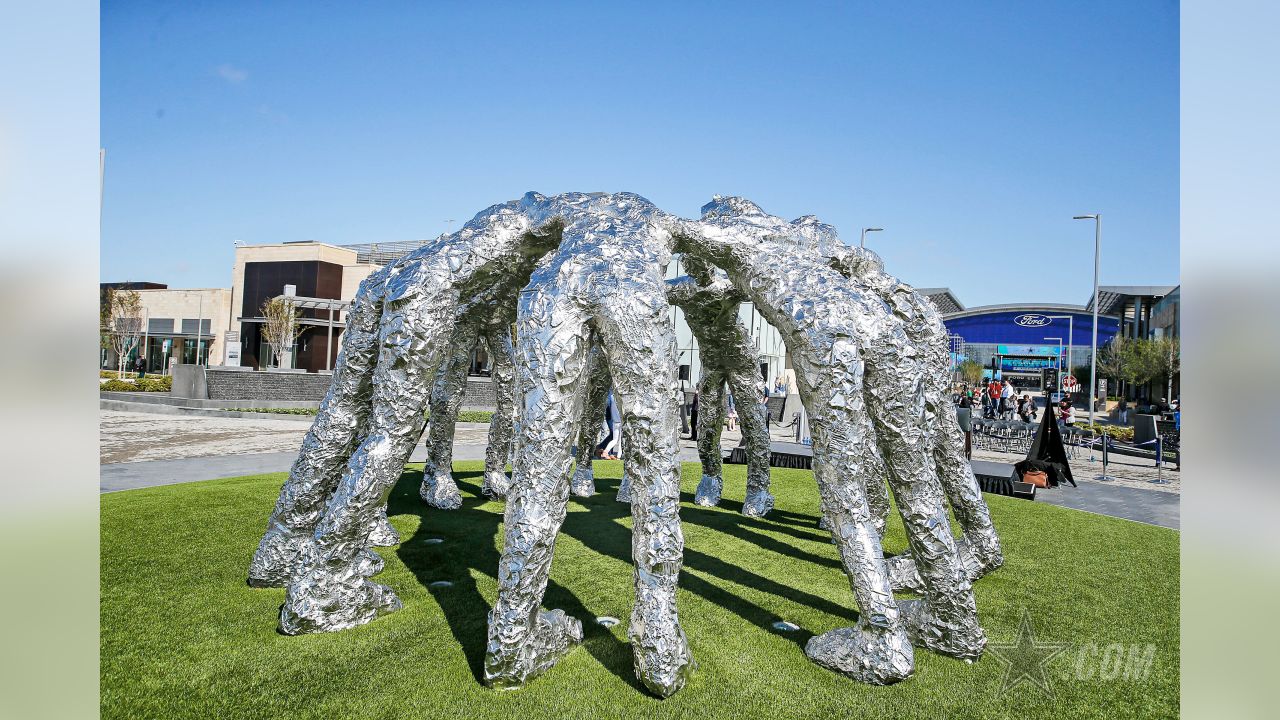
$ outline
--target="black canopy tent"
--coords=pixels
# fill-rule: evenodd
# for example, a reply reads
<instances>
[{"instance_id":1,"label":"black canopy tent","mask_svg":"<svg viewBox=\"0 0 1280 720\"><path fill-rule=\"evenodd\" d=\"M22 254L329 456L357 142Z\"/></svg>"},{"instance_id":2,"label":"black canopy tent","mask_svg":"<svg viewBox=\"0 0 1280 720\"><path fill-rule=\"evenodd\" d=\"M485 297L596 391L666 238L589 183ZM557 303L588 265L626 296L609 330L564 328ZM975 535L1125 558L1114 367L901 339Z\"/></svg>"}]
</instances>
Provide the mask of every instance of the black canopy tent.
<instances>
[{"instance_id":1,"label":"black canopy tent","mask_svg":"<svg viewBox=\"0 0 1280 720\"><path fill-rule=\"evenodd\" d=\"M1051 407L1047 407L1026 458L1015 465L1015 469L1020 478L1027 470L1037 469L1043 470L1048 474L1050 487L1054 487L1065 481L1076 487L1070 468L1064 444Z\"/></svg>"}]
</instances>

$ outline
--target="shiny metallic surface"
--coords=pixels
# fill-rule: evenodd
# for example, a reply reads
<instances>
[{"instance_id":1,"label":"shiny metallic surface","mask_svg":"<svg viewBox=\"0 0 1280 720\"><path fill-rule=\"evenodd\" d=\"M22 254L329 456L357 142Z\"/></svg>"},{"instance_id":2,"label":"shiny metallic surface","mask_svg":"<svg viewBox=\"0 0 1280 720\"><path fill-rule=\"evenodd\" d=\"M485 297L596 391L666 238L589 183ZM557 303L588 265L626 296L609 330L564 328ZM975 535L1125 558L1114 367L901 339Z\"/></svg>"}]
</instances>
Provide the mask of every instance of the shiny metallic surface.
<instances>
[{"instance_id":1,"label":"shiny metallic surface","mask_svg":"<svg viewBox=\"0 0 1280 720\"><path fill-rule=\"evenodd\" d=\"M500 316L496 324L491 323L483 338L492 363L491 381L495 390L495 408L489 428L482 493L490 497L503 498L508 492L510 481L506 468L511 456L514 427L517 417L514 395L514 347L512 337L512 326L514 317L513 313ZM515 303L509 305L514 312Z\"/></svg>"},{"instance_id":2,"label":"shiny metallic surface","mask_svg":"<svg viewBox=\"0 0 1280 720\"><path fill-rule=\"evenodd\" d=\"M684 260L690 275L668 281L668 301L683 310L685 319L698 343L702 372L699 382L699 410L696 434L703 474L695 495L695 504L712 507L719 503L723 487L721 437L726 409L725 386L732 393L741 423L747 458L747 487L742 512L746 516L763 517L773 508L774 498L769 491L769 441L765 383L759 373L759 355L750 334L738 319L738 308L745 299L722 272L717 276L694 256Z\"/></svg>"},{"instance_id":3,"label":"shiny metallic surface","mask_svg":"<svg viewBox=\"0 0 1280 720\"><path fill-rule=\"evenodd\" d=\"M655 206L635 194L565 194L552 199L545 211L563 221L563 240L546 265L535 272L519 304L517 334L517 396L524 401L517 431L512 487L506 505L504 546L498 570L498 595L490 614L484 680L495 687L518 687L548 669L581 638L581 625L559 612L539 610L548 579L556 535L565 517L570 481L570 452L583 414L588 361L593 334L599 337L622 413L623 450L631 485L633 527L634 605L628 630L637 677L652 693L665 698L683 687L694 664L676 611L676 587L683 557L683 535L679 521L678 386L674 362L676 342L663 279L673 240Z\"/></svg>"},{"instance_id":4,"label":"shiny metallic surface","mask_svg":"<svg viewBox=\"0 0 1280 720\"><path fill-rule=\"evenodd\" d=\"M452 476L453 443L458 413L464 399L471 356L478 339L478 313L471 311L459 321L449 342L449 352L436 373L431 391L426 436L427 457L424 464L423 477L419 493L423 501L429 506L446 510L459 509L462 504L461 494Z\"/></svg>"},{"instance_id":5,"label":"shiny metallic surface","mask_svg":"<svg viewBox=\"0 0 1280 720\"><path fill-rule=\"evenodd\" d=\"M595 493L593 463L596 447L603 427L609 391L612 385L605 354L599 343L599 338L593 336L587 358L586 381L584 385L584 408L577 434L578 439L575 454L575 468L571 483L571 493L578 497L589 497Z\"/></svg>"},{"instance_id":6,"label":"shiny metallic surface","mask_svg":"<svg viewBox=\"0 0 1280 720\"><path fill-rule=\"evenodd\" d=\"M467 303L490 292L498 296L522 286L539 259L559 243L559 221L544 215L535 221L536 210L547 198L531 193L516 201L494 206L480 213L457 232L442 237L388 267L381 288L381 311L376 323L376 361L370 378L363 374L372 387L363 438L351 452L342 452L343 434L319 441L337 446L337 455L347 455L343 471L311 536L303 543L290 577L280 616L280 629L287 634L333 631L359 625L401 606L392 590L365 577L371 529L422 430L429 389L449 349L449 340ZM325 427L335 420L322 413L315 425Z\"/></svg>"},{"instance_id":7,"label":"shiny metallic surface","mask_svg":"<svg viewBox=\"0 0 1280 720\"><path fill-rule=\"evenodd\" d=\"M947 332L940 315L932 303L896 278L884 272L882 260L870 250L840 246L832 256L832 266L860 286L880 297L903 323L908 339L924 354L927 367L924 392L927 430L939 479L964 536L956 543L961 562L971 582L1001 566L1003 558L998 536L970 464L964 454L964 438L949 398L950 356ZM919 591L923 585L910 556L902 555L889 561L895 589Z\"/></svg>"},{"instance_id":8,"label":"shiny metallic surface","mask_svg":"<svg viewBox=\"0 0 1280 720\"><path fill-rule=\"evenodd\" d=\"M852 260L832 229L809 216L789 223L740 198L715 198L699 220L676 219L635 194L571 193L550 197L533 193L482 212L465 226L370 277L354 303L334 383L283 491L249 576L261 584L288 584L279 627L287 634L332 631L359 625L401 606L392 589L369 580L383 565L370 546L394 539L385 517L386 497L421 433L428 396L439 400L440 434L427 437L434 454L423 497L448 508L456 491L445 454L460 396L458 361L481 338L493 348L515 312L513 409L495 414L491 445L501 416L514 420L514 450L496 598L490 614L483 680L495 688L517 688L550 668L583 638L579 620L540 608L570 490L589 494L591 449L602 412L591 406L612 386L619 404L625 473L617 497L631 506L633 523L634 603L628 630L637 677L649 691L664 698L681 689L695 666L675 606L683 552L679 491L676 344L667 295L692 303L691 326L704 350L706 426L699 431L700 450L717 446L722 387L733 390L748 436L746 409L764 410L752 346L736 319L737 302L748 298L786 339L813 435L814 467L823 513L860 610L858 624L812 637L805 651L815 662L861 681L883 685L908 678L914 667L912 643L968 660L979 656L985 643L971 589L975 570L999 565L999 544L975 484L956 464L955 418L944 395L945 357L939 365L936 317L923 299L861 256ZM911 561L885 562L880 542L888 506L886 480L907 530ZM768 512L767 429L761 421L763 461L748 466L748 515ZM662 277L675 249L685 253L694 278L667 285ZM486 461L486 488L500 495L500 473L508 452L499 446ZM948 499L966 533L957 544L946 521ZM893 587L917 589L922 599L896 603ZM715 479L720 469L704 454L705 476ZM579 446L578 472L571 474L573 445ZM718 499L718 489L709 485L701 500Z\"/></svg>"},{"instance_id":9,"label":"shiny metallic surface","mask_svg":"<svg viewBox=\"0 0 1280 720\"><path fill-rule=\"evenodd\" d=\"M267 529L252 559L247 582L254 587L281 587L286 586L303 547L310 538L346 466L346 462L364 428L372 395L372 371L377 359L379 324L382 316L383 286L392 268L387 267L373 273L361 283L347 315L347 321L330 387L320 405L316 419L308 431L267 524ZM384 511L376 521L379 544L390 539Z\"/></svg>"},{"instance_id":10,"label":"shiny metallic surface","mask_svg":"<svg viewBox=\"0 0 1280 720\"><path fill-rule=\"evenodd\" d=\"M514 372L511 333L520 286L508 280L498 283L464 305L450 342L450 354L437 372L432 388L424 478L420 490L420 496L428 505L441 509L461 508L461 495L452 477L452 452L458 413L464 399L472 353L478 342L483 342L492 360L493 370L490 380L495 386L496 407L490 424L482 492L492 497L504 497L510 482L505 469L510 455L512 431L516 416L513 395Z\"/></svg>"},{"instance_id":11,"label":"shiny metallic surface","mask_svg":"<svg viewBox=\"0 0 1280 720\"><path fill-rule=\"evenodd\" d=\"M927 354L910 340L903 325L883 299L860 288L830 267L824 256L835 252L835 230L807 217L791 223L769 215L742 198L716 198L705 207L701 223L683 222L677 230L680 248L723 269L787 341L813 434L815 466L824 511L864 614L857 627L813 638L806 650L817 662L870 682L892 682L911 667L909 647L904 653L904 634L927 647L960 657L976 657L985 645L969 579L962 566L949 527L926 420ZM900 616L890 590L889 578L866 491L881 481L861 448L875 442L905 526L917 569L924 581L923 610Z\"/></svg>"}]
</instances>

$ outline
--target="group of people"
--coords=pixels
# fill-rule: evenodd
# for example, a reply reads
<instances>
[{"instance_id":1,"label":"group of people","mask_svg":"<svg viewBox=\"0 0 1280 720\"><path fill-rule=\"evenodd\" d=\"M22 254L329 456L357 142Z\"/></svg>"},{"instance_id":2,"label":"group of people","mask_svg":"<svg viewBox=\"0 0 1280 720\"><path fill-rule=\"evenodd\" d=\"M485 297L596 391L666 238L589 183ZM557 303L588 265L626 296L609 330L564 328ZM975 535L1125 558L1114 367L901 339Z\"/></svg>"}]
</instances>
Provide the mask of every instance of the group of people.
<instances>
[{"instance_id":1,"label":"group of people","mask_svg":"<svg viewBox=\"0 0 1280 720\"><path fill-rule=\"evenodd\" d=\"M987 385L975 388L965 387L953 395L953 400L959 407L969 409L981 408L983 418L990 419L1012 420L1016 418L1026 422L1034 422L1038 416L1038 410L1035 402L1029 394L1018 395L1008 380L1001 381L993 378Z\"/></svg>"}]
</instances>

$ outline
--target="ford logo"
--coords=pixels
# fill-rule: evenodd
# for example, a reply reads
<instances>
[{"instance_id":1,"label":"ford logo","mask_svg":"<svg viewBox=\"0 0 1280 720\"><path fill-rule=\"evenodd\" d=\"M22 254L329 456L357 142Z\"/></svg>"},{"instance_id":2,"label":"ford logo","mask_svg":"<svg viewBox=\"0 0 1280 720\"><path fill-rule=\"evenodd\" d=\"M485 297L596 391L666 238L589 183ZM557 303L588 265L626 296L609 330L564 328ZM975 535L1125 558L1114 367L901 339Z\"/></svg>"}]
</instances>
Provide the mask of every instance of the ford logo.
<instances>
[{"instance_id":1,"label":"ford logo","mask_svg":"<svg viewBox=\"0 0 1280 720\"><path fill-rule=\"evenodd\" d=\"M1017 316L1014 320L1015 324L1024 327L1042 327L1051 324L1051 319L1046 316L1038 314L1024 314Z\"/></svg>"}]
</instances>

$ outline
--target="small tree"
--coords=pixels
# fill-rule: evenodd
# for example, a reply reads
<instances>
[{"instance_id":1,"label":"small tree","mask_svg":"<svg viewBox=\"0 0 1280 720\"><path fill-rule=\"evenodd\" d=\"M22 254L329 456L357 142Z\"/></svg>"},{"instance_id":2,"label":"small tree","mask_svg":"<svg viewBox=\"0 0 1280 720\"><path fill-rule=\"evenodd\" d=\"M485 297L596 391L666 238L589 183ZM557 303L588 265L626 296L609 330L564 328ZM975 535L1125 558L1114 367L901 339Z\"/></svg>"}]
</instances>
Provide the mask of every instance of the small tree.
<instances>
[{"instance_id":1,"label":"small tree","mask_svg":"<svg viewBox=\"0 0 1280 720\"><path fill-rule=\"evenodd\" d=\"M1150 339L1147 355L1152 380L1158 378L1165 381L1166 390L1165 397L1172 400L1172 383L1174 375L1178 374L1180 370L1180 344L1178 338L1165 337Z\"/></svg>"},{"instance_id":2,"label":"small tree","mask_svg":"<svg viewBox=\"0 0 1280 720\"><path fill-rule=\"evenodd\" d=\"M101 334L107 347L117 358L118 379L122 379L125 371L125 359L130 352L138 346L142 333L141 302L139 295L133 290L108 288L102 297L102 305L100 309L100 321L105 321Z\"/></svg>"},{"instance_id":3,"label":"small tree","mask_svg":"<svg viewBox=\"0 0 1280 720\"><path fill-rule=\"evenodd\" d=\"M276 368L282 367L284 355L303 330L298 321L300 315L299 311L292 303L281 297L266 300L261 309L265 322L262 329L263 338L272 348Z\"/></svg>"},{"instance_id":4,"label":"small tree","mask_svg":"<svg viewBox=\"0 0 1280 720\"><path fill-rule=\"evenodd\" d=\"M976 385L982 381L984 368L982 364L975 360L971 359L967 359L959 364L958 368L960 375L964 382L970 385Z\"/></svg>"}]
</instances>

